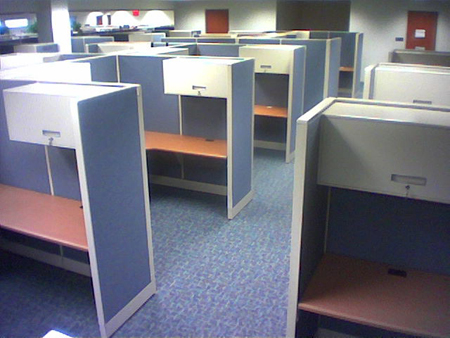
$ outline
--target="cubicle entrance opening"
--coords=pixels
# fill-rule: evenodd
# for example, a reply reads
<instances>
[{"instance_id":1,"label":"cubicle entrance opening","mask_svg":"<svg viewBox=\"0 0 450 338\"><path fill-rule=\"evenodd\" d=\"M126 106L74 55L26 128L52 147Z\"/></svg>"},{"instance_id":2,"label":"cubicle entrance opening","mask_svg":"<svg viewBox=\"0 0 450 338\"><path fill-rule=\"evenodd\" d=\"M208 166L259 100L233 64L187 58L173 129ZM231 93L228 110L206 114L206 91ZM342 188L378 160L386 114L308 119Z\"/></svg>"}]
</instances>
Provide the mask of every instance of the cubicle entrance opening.
<instances>
[{"instance_id":1,"label":"cubicle entrance opening","mask_svg":"<svg viewBox=\"0 0 450 338\"><path fill-rule=\"evenodd\" d=\"M437 26L438 12L425 12L409 11L408 14L407 35L406 42L406 49L431 50L435 50L436 36Z\"/></svg>"}]
</instances>

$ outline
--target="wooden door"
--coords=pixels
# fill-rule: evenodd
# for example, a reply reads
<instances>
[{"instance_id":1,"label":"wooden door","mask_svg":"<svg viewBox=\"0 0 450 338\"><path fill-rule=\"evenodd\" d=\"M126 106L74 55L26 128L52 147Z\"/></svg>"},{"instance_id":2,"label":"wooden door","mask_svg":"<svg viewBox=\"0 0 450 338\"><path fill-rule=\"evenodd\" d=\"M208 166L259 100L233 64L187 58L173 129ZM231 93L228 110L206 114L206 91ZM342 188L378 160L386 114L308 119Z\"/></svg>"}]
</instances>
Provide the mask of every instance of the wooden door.
<instances>
[{"instance_id":1,"label":"wooden door","mask_svg":"<svg viewBox=\"0 0 450 338\"><path fill-rule=\"evenodd\" d=\"M223 10L205 10L206 24L206 33L228 33L229 29L229 14L227 9Z\"/></svg>"},{"instance_id":2,"label":"wooden door","mask_svg":"<svg viewBox=\"0 0 450 338\"><path fill-rule=\"evenodd\" d=\"M436 34L437 28L437 24L438 12L423 12L409 11L408 14L407 37L406 40L406 49L416 49L435 50Z\"/></svg>"}]
</instances>

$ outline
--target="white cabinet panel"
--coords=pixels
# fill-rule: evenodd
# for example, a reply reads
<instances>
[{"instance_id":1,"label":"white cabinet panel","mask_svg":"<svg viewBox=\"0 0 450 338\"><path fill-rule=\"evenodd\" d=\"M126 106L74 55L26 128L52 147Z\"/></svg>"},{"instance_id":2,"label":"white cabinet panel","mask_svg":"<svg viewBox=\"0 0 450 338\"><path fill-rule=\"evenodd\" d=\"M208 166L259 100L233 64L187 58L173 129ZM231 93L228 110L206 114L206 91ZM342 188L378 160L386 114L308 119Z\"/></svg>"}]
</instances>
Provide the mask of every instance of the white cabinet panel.
<instances>
[{"instance_id":1,"label":"white cabinet panel","mask_svg":"<svg viewBox=\"0 0 450 338\"><path fill-rule=\"evenodd\" d=\"M78 100L112 92L118 89L109 87L95 86L84 85L84 86L61 84L47 84L37 83L5 90L3 91L9 137L11 140L46 145L50 145L68 148L75 148L74 131L73 110L77 110L77 104Z\"/></svg>"},{"instance_id":2,"label":"white cabinet panel","mask_svg":"<svg viewBox=\"0 0 450 338\"><path fill-rule=\"evenodd\" d=\"M248 46L240 47L239 52L240 57L251 57L255 58L255 72L260 73L289 74L290 74L293 57L293 50L300 47L277 45L275 46Z\"/></svg>"},{"instance_id":3,"label":"white cabinet panel","mask_svg":"<svg viewBox=\"0 0 450 338\"><path fill-rule=\"evenodd\" d=\"M377 100L384 100L389 101L450 106L450 73L436 73L416 71L388 70L376 70L374 85L373 98Z\"/></svg>"},{"instance_id":4,"label":"white cabinet panel","mask_svg":"<svg viewBox=\"0 0 450 338\"><path fill-rule=\"evenodd\" d=\"M450 203L450 128L443 126L434 126L422 124L394 122L383 120L329 116L322 116L320 145L318 182L325 185L375 192L426 200ZM426 112L432 114L437 112Z\"/></svg>"},{"instance_id":5,"label":"white cabinet panel","mask_svg":"<svg viewBox=\"0 0 450 338\"><path fill-rule=\"evenodd\" d=\"M165 94L169 94L198 96L228 98L231 90L231 65L237 61L223 59L193 58L176 58L163 60L164 83L164 90Z\"/></svg>"}]
</instances>

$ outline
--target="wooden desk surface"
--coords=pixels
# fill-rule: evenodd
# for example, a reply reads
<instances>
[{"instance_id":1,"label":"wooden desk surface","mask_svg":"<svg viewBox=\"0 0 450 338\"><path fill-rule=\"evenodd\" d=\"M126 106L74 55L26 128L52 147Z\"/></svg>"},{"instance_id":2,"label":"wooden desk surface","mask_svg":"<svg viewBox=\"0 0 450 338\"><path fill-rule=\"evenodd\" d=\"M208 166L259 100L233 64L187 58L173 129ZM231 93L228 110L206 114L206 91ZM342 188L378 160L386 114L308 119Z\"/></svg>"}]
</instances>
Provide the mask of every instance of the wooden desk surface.
<instances>
[{"instance_id":1,"label":"wooden desk surface","mask_svg":"<svg viewBox=\"0 0 450 338\"><path fill-rule=\"evenodd\" d=\"M0 227L16 232L58 244L84 251L88 251L88 247L83 212L80 201L73 200L49 195L28 190L0 184Z\"/></svg>"},{"instance_id":2,"label":"wooden desk surface","mask_svg":"<svg viewBox=\"0 0 450 338\"><path fill-rule=\"evenodd\" d=\"M283 107L267 106L259 105L255 105L254 108L254 114L259 116L278 117L283 118L287 118L288 114L287 108Z\"/></svg>"},{"instance_id":3,"label":"wooden desk surface","mask_svg":"<svg viewBox=\"0 0 450 338\"><path fill-rule=\"evenodd\" d=\"M300 309L357 323L414 335L440 337L450 337L450 276L437 275L413 270L407 270L407 276L403 277L396 275L388 274L389 265L366 261L330 254L326 254L319 265L299 305Z\"/></svg>"},{"instance_id":4,"label":"wooden desk surface","mask_svg":"<svg viewBox=\"0 0 450 338\"><path fill-rule=\"evenodd\" d=\"M343 72L354 72L354 67L350 67L346 66L348 67L340 67L340 69L339 70Z\"/></svg>"},{"instance_id":5,"label":"wooden desk surface","mask_svg":"<svg viewBox=\"0 0 450 338\"><path fill-rule=\"evenodd\" d=\"M146 147L147 150L158 150L193 155L226 159L227 157L227 144L226 140L207 140L204 138L181 135L175 134L155 132L145 131Z\"/></svg>"}]
</instances>

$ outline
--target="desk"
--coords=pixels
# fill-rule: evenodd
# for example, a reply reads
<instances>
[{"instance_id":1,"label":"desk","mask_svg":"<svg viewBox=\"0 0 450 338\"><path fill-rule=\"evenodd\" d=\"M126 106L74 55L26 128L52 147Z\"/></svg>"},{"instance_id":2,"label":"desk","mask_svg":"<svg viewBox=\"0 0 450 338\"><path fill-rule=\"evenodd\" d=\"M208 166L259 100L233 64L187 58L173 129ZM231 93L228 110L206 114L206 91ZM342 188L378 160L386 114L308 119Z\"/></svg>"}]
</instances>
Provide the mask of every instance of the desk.
<instances>
[{"instance_id":1,"label":"desk","mask_svg":"<svg viewBox=\"0 0 450 338\"><path fill-rule=\"evenodd\" d=\"M287 108L283 107L270 106L256 105L255 104L254 110L254 114L260 116L276 117L283 118L287 118L288 116L288 112Z\"/></svg>"},{"instance_id":2,"label":"desk","mask_svg":"<svg viewBox=\"0 0 450 338\"><path fill-rule=\"evenodd\" d=\"M175 134L145 131L146 143L146 150L158 150L171 152L190 155L194 155L208 157L223 159L227 159L227 144L226 140L210 140L204 138Z\"/></svg>"},{"instance_id":3,"label":"desk","mask_svg":"<svg viewBox=\"0 0 450 338\"><path fill-rule=\"evenodd\" d=\"M79 201L69 199L36 192L28 190L0 184L0 227L16 232L83 251L88 252L88 247L83 215L83 210Z\"/></svg>"}]
</instances>

